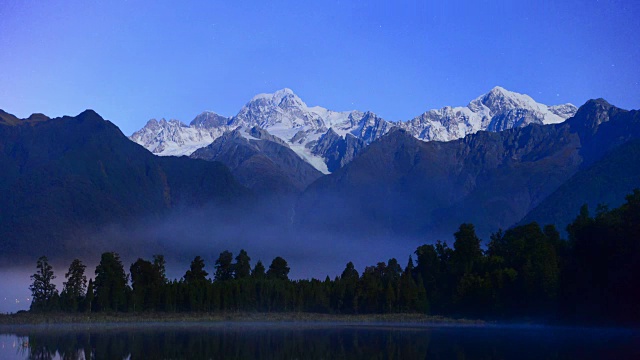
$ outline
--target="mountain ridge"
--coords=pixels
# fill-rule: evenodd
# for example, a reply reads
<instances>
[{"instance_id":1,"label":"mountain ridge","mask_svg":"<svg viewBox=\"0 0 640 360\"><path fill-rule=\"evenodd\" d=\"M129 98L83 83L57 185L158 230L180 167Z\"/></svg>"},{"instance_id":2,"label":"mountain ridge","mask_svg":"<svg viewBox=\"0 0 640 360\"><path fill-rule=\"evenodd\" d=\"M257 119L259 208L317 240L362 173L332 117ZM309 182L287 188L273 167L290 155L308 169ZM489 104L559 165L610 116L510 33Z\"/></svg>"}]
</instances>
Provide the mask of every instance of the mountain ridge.
<instances>
[{"instance_id":1,"label":"mountain ridge","mask_svg":"<svg viewBox=\"0 0 640 360\"><path fill-rule=\"evenodd\" d=\"M14 125L0 124L0 164L4 172L0 180L0 236L2 240L2 255L13 254L17 257L24 255L20 250L25 244L53 255L92 246L84 235L112 222L127 222L146 217L156 217L184 207L195 207L213 204L220 206L250 196L250 192L235 180L227 167L220 163L184 158L165 158L155 156L137 144L133 143L112 123L91 110L86 110L74 117L68 116L50 119L39 116L29 118Z\"/></svg>"},{"instance_id":2,"label":"mountain ridge","mask_svg":"<svg viewBox=\"0 0 640 360\"><path fill-rule=\"evenodd\" d=\"M0 111L0 166L4 171L0 184L0 222L0 233L4 254L19 254L25 242L53 255L70 249L109 248L113 238L127 241L126 248L161 243L178 253L186 243L213 246L222 240L245 245L256 241L266 247L272 239L281 238L292 250L298 242L339 246L350 243L406 245L411 242L430 243L439 239L448 239L460 223L474 223L481 239L500 228L508 228L523 220L546 221L576 212L563 210L563 204L600 201L593 191L573 191L576 187L601 189L609 181L613 198L639 183L638 167L624 165L637 160L640 119L637 111L621 110L601 99L587 101L569 121L548 125L532 124L499 132L481 131L453 141L422 141L397 125L367 145L364 140L348 133L343 138L330 127L312 146L333 166L333 174L323 175L300 158L284 140L259 127L239 127L219 137L209 146L213 153L207 160L156 156L125 137L116 126L90 110L75 116L51 119L36 114L25 121ZM106 234L97 245L86 231L114 224L117 230ZM140 230L128 230L129 222L142 217L153 219L138 224ZM280 102L287 106L297 103L283 93ZM227 202L241 202L243 206L227 207ZM620 181L606 180L620 173ZM220 121L213 115L204 120ZM198 241L182 241L191 236ZM203 204L214 204L202 211Z\"/></svg>"},{"instance_id":3,"label":"mountain ridge","mask_svg":"<svg viewBox=\"0 0 640 360\"><path fill-rule=\"evenodd\" d=\"M614 107L600 100L592 100L582 106L575 117L566 122L546 125L533 124L500 132L481 131L453 141L420 141L403 129L391 131L367 147L350 163L310 185L299 202L300 223L319 228L334 227L346 232L355 228L373 232L390 231L390 236L412 236L420 234L433 240L450 235L460 223L474 223L480 235L485 238L500 228L506 229L519 221L579 171L602 159L604 155L631 140L640 138L640 123L631 112ZM323 208L337 209L334 216L316 220L312 214Z\"/></svg>"},{"instance_id":4,"label":"mountain ridge","mask_svg":"<svg viewBox=\"0 0 640 360\"><path fill-rule=\"evenodd\" d=\"M363 141L365 146L387 133L392 127L400 127L408 131L415 137L424 141L451 141L482 130L500 131L533 123L540 124L559 123L573 115L577 108L571 104L549 106L537 103L530 96L512 92L500 87L495 87L490 91L473 100L465 107L446 107L428 111L410 120L397 122L390 122L369 111L333 111L319 106L309 107L290 89L285 88L272 93L258 94L245 104L235 116L227 118L211 112L201 113L188 125L178 121L163 121L152 120L140 130L132 134L130 138L154 153L161 155L189 155L198 148L204 147L227 131L232 131L240 127L246 130L257 126L282 140L303 159L325 174L334 171L336 163L343 167L352 156L332 153L332 159L328 158L316 146L321 137L331 130L346 141L335 148L353 148L352 144L346 144L347 133ZM212 118L209 122L202 119Z\"/></svg>"}]
</instances>

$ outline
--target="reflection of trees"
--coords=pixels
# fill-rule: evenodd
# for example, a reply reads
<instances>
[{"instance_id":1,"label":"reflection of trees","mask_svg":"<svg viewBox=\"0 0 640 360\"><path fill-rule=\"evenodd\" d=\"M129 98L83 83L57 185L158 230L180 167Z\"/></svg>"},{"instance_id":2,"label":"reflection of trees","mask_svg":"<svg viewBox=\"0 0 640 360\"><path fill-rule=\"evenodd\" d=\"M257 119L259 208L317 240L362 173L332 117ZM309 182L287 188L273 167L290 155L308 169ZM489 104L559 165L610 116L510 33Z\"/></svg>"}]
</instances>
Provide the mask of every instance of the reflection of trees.
<instances>
[{"instance_id":1,"label":"reflection of trees","mask_svg":"<svg viewBox=\"0 0 640 360\"><path fill-rule=\"evenodd\" d=\"M265 329L237 328L230 329L220 328L187 329L145 330L62 333L49 334L40 332L29 335L29 359L51 359L57 354L63 359L116 359L183 358L198 359L219 358L242 359L277 358L336 359L367 358L424 358L427 354L430 333L425 331L356 329L342 328L290 328Z\"/></svg>"},{"instance_id":2,"label":"reflection of trees","mask_svg":"<svg viewBox=\"0 0 640 360\"><path fill-rule=\"evenodd\" d=\"M25 351L28 349L28 359L51 359L57 356L64 360L72 360L91 359L85 355L84 346L89 344L88 338L89 334L79 333L64 333L62 334L54 334L46 335L42 334L32 335L28 336L28 346Z\"/></svg>"},{"instance_id":3,"label":"reflection of trees","mask_svg":"<svg viewBox=\"0 0 640 360\"><path fill-rule=\"evenodd\" d=\"M51 359L57 357L64 359L223 359L398 359L484 359L597 358L640 358L629 354L638 354L637 341L621 342L615 334L603 339L601 332L568 332L564 329L545 328L536 330L521 329L459 328L397 328L369 326L353 327L346 326L322 327L272 324L260 325L256 327L240 324L211 326L193 324L180 328L170 325L153 325L131 329L112 329L83 331L35 332L21 340L28 343L28 353L21 353L25 359Z\"/></svg>"}]
</instances>

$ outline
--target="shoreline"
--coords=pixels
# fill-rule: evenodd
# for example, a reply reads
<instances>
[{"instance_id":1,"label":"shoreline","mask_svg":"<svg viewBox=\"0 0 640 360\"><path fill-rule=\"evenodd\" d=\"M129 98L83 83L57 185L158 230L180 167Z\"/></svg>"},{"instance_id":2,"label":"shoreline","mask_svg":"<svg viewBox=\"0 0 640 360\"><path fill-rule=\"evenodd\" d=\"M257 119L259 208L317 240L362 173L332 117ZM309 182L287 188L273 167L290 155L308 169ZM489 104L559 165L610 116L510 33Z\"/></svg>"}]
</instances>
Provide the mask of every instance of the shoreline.
<instances>
[{"instance_id":1,"label":"shoreline","mask_svg":"<svg viewBox=\"0 0 640 360\"><path fill-rule=\"evenodd\" d=\"M92 313L88 314L76 313L72 314L64 313L32 313L4 314L0 315L0 327L7 327L25 325L101 324L122 324L177 323L191 324L206 323L227 323L231 322L240 323L342 323L347 324L351 323L406 324L439 324L478 325L489 324L485 321L473 319L460 319L420 314L366 314L356 315L287 312L281 313L240 312L236 313L109 313Z\"/></svg>"},{"instance_id":2,"label":"shoreline","mask_svg":"<svg viewBox=\"0 0 640 360\"><path fill-rule=\"evenodd\" d=\"M27 335L33 333L64 333L81 331L98 332L126 331L143 332L165 329L187 331L233 331L283 329L298 329L303 330L316 329L365 328L374 329L421 330L451 328L460 328L488 330L546 330L599 331L640 335L640 327L634 326L629 327L612 325L547 323L531 321L506 321L458 318L420 314L351 314L297 313L293 312L279 313L242 312L224 313L95 313L87 314L45 313L28 313L0 314L0 334Z\"/></svg>"}]
</instances>

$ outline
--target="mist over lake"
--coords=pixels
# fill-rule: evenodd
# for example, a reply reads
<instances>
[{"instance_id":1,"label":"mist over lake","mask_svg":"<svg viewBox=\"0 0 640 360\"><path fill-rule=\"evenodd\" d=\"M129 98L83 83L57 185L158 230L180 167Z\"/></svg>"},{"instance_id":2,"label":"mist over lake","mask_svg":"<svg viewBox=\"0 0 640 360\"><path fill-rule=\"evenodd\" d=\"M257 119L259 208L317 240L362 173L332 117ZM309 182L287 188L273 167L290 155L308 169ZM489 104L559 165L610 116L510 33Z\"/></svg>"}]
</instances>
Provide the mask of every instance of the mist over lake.
<instances>
[{"instance_id":1,"label":"mist over lake","mask_svg":"<svg viewBox=\"0 0 640 360\"><path fill-rule=\"evenodd\" d=\"M0 0L0 308L0 359L281 359L640 359L640 12L640 1L359 1L169 1L165 0L44 2Z\"/></svg>"}]
</instances>

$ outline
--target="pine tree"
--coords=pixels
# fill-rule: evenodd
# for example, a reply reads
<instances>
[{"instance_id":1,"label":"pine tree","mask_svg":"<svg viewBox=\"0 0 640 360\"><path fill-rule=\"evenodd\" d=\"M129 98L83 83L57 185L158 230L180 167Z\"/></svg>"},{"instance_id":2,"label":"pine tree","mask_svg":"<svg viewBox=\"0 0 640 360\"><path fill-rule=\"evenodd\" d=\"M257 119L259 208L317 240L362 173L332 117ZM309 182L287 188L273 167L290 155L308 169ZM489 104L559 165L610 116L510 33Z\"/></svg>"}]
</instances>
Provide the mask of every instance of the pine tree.
<instances>
[{"instance_id":1,"label":"pine tree","mask_svg":"<svg viewBox=\"0 0 640 360\"><path fill-rule=\"evenodd\" d=\"M455 239L452 260L456 273L461 276L474 270L482 260L483 254L480 245L480 240L476 235L474 226L471 224L462 224L454 235Z\"/></svg>"},{"instance_id":2,"label":"pine tree","mask_svg":"<svg viewBox=\"0 0 640 360\"><path fill-rule=\"evenodd\" d=\"M288 280L288 274L290 270L286 261L286 260L279 256L274 258L267 272L267 278L271 279Z\"/></svg>"},{"instance_id":3,"label":"pine tree","mask_svg":"<svg viewBox=\"0 0 640 360\"><path fill-rule=\"evenodd\" d=\"M235 279L241 279L249 277L251 272L250 261L251 260L246 251L242 249L239 254L236 258L236 262L233 267L234 267L234 275Z\"/></svg>"},{"instance_id":4,"label":"pine tree","mask_svg":"<svg viewBox=\"0 0 640 360\"><path fill-rule=\"evenodd\" d=\"M206 277L208 274L204 269L205 266L204 261L200 256L196 256L191 263L190 268L185 274L183 278L187 284L189 284L206 281Z\"/></svg>"},{"instance_id":5,"label":"pine tree","mask_svg":"<svg viewBox=\"0 0 640 360\"><path fill-rule=\"evenodd\" d=\"M265 277L265 268L262 262L259 260L256 264L251 274L252 278L257 279L261 279Z\"/></svg>"},{"instance_id":6,"label":"pine tree","mask_svg":"<svg viewBox=\"0 0 640 360\"><path fill-rule=\"evenodd\" d=\"M127 309L127 288L128 278L125 273L123 265L118 254L113 252L107 252L102 254L100 262L95 271L96 277L94 282L96 298L97 309L101 311L123 311Z\"/></svg>"},{"instance_id":7,"label":"pine tree","mask_svg":"<svg viewBox=\"0 0 640 360\"><path fill-rule=\"evenodd\" d=\"M190 265L190 269L185 273L184 278L186 288L187 308L193 311L200 311L204 310L208 282L206 277L208 274L204 269L205 266L204 261L200 256L196 256Z\"/></svg>"},{"instance_id":8,"label":"pine tree","mask_svg":"<svg viewBox=\"0 0 640 360\"><path fill-rule=\"evenodd\" d=\"M358 311L357 296L357 290L359 279L359 275L352 262L348 262L346 266L345 270L343 271L340 279L341 287L343 290L341 311L347 313L355 313Z\"/></svg>"},{"instance_id":9,"label":"pine tree","mask_svg":"<svg viewBox=\"0 0 640 360\"><path fill-rule=\"evenodd\" d=\"M83 310L86 312L91 312L95 295L94 290L93 279L90 279L87 286L87 290L83 300Z\"/></svg>"},{"instance_id":10,"label":"pine tree","mask_svg":"<svg viewBox=\"0 0 640 360\"><path fill-rule=\"evenodd\" d=\"M167 307L168 300L167 296L167 285L169 281L166 276L166 262L163 255L153 255L153 263L154 275L152 293L153 301L156 310L168 310Z\"/></svg>"},{"instance_id":11,"label":"pine tree","mask_svg":"<svg viewBox=\"0 0 640 360\"><path fill-rule=\"evenodd\" d=\"M133 293L132 295L133 311L140 311L154 309L155 305L155 300L153 296L153 288L159 285L154 282L160 276L156 276L154 267L151 262L138 258L137 261L132 264L130 268L131 280Z\"/></svg>"},{"instance_id":12,"label":"pine tree","mask_svg":"<svg viewBox=\"0 0 640 360\"><path fill-rule=\"evenodd\" d=\"M231 252L225 250L225 251L221 252L218 258L215 263L215 268L216 270L214 276L215 281L225 281L233 279L233 268L232 264L233 256Z\"/></svg>"},{"instance_id":13,"label":"pine tree","mask_svg":"<svg viewBox=\"0 0 640 360\"><path fill-rule=\"evenodd\" d=\"M430 313L430 304L426 290L423 284L422 278L420 274L416 278L417 288L417 296L416 311L427 314Z\"/></svg>"},{"instance_id":14,"label":"pine tree","mask_svg":"<svg viewBox=\"0 0 640 360\"><path fill-rule=\"evenodd\" d=\"M413 274L414 268L412 257L410 255L408 263L406 267L401 276L399 286L399 292L398 301L400 306L400 310L406 312L417 311L418 293L417 286L413 278Z\"/></svg>"},{"instance_id":15,"label":"pine tree","mask_svg":"<svg viewBox=\"0 0 640 360\"><path fill-rule=\"evenodd\" d=\"M77 311L84 295L86 291L87 280L85 274L86 266L78 259L74 259L70 265L68 272L64 275L67 281L63 283L63 289L61 297L62 299L64 309L70 311Z\"/></svg>"},{"instance_id":16,"label":"pine tree","mask_svg":"<svg viewBox=\"0 0 640 360\"><path fill-rule=\"evenodd\" d=\"M157 255L153 255L153 265L156 273L159 277L162 284L167 284L168 280L166 276L166 262L163 255L155 254Z\"/></svg>"},{"instance_id":17,"label":"pine tree","mask_svg":"<svg viewBox=\"0 0 640 360\"><path fill-rule=\"evenodd\" d=\"M51 310L52 306L51 300L55 297L57 297L58 293L55 286L52 282L56 277L54 274L52 266L49 264L46 256L41 256L37 261L37 272L30 277L33 282L29 287L32 294L31 311L44 311Z\"/></svg>"}]
</instances>

